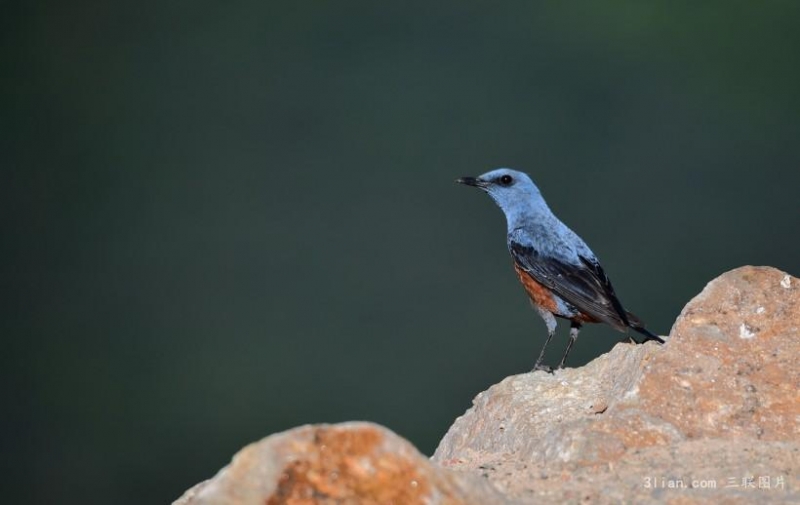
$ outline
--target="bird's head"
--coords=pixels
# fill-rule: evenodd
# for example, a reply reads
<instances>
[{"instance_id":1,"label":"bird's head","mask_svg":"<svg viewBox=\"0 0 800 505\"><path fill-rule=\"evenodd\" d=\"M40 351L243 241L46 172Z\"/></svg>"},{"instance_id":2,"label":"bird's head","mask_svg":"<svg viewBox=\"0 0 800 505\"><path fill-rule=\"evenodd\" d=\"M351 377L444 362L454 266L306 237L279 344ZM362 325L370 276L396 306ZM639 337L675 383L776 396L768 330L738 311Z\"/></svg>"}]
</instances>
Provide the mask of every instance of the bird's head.
<instances>
[{"instance_id":1,"label":"bird's head","mask_svg":"<svg viewBox=\"0 0 800 505\"><path fill-rule=\"evenodd\" d=\"M528 214L540 206L546 208L539 189L527 174L507 168L499 168L476 177L462 177L455 181L459 183L479 188L489 194L510 220L519 215Z\"/></svg>"}]
</instances>

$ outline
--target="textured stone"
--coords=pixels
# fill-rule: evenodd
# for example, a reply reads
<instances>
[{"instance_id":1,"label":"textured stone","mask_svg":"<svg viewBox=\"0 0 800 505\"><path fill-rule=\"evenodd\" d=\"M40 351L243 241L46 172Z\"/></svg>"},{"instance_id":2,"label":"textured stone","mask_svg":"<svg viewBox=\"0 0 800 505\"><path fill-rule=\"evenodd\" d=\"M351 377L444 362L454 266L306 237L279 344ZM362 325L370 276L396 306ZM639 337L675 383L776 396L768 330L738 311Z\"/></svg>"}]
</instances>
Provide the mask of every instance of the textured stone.
<instances>
[{"instance_id":1,"label":"textured stone","mask_svg":"<svg viewBox=\"0 0 800 505\"><path fill-rule=\"evenodd\" d=\"M641 374L643 366L659 350L659 344L652 342L644 345L618 344L610 353L603 355L581 368L557 370L554 374L534 372L509 377L475 398L473 408L457 420L441 442L433 458L440 462L462 457L465 450L486 454L497 452L514 453L524 461L571 461L577 458L585 459L595 452L615 452L614 442L587 447L586 423L595 423L599 416L606 416L609 408L633 388ZM673 439L681 436L672 430L657 437ZM657 428L646 422L647 430L652 431ZM625 425L636 421L626 420Z\"/></svg>"},{"instance_id":2,"label":"textured stone","mask_svg":"<svg viewBox=\"0 0 800 505\"><path fill-rule=\"evenodd\" d=\"M642 409L660 417L678 428L688 437L738 438L745 436L763 440L800 439L800 297L800 281L782 272L769 268L744 267L736 270L713 281L685 307L673 327L670 345L654 359L639 386L639 401Z\"/></svg>"},{"instance_id":3,"label":"textured stone","mask_svg":"<svg viewBox=\"0 0 800 505\"><path fill-rule=\"evenodd\" d=\"M506 503L505 499L483 480L470 474L452 472L434 465L409 443L387 429L374 424L353 422L336 425L319 425L302 427L268 437L243 449L233 459L232 463L213 478L190 489L174 504L185 505L280 505L342 504L365 505L392 504L441 504Z\"/></svg>"},{"instance_id":4,"label":"textured stone","mask_svg":"<svg viewBox=\"0 0 800 505\"><path fill-rule=\"evenodd\" d=\"M611 352L578 369L559 370L552 376L539 371L510 377L477 396L471 409L456 421L438 447L433 460L451 468L481 473L506 495L523 503L545 499L560 501L588 500L612 503L620 501L694 503L725 500L731 503L763 502L800 502L797 477L800 465L800 280L772 268L742 267L715 279L683 309L664 346L618 344ZM670 488L696 481L694 489ZM741 485L752 476L757 489ZM698 489L711 480L717 489Z\"/></svg>"},{"instance_id":5,"label":"textured stone","mask_svg":"<svg viewBox=\"0 0 800 505\"><path fill-rule=\"evenodd\" d=\"M716 278L682 310L664 346L620 344L582 368L530 373L509 377L476 397L471 408L452 425L429 462L413 446L386 429L366 422L302 427L267 438L242 450L217 476L189 490L176 504L393 504L612 503L800 503L800 280L772 268L742 267Z\"/></svg>"}]
</instances>

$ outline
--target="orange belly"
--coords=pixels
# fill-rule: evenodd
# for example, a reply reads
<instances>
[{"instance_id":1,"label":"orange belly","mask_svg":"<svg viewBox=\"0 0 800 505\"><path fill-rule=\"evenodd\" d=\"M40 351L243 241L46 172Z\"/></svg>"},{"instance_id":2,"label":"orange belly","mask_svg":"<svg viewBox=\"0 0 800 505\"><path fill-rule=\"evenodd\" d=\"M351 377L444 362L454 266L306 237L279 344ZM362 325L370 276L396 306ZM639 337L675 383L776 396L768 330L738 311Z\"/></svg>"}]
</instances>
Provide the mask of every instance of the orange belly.
<instances>
[{"instance_id":1,"label":"orange belly","mask_svg":"<svg viewBox=\"0 0 800 505\"><path fill-rule=\"evenodd\" d=\"M552 291L535 280L515 263L514 267L519 279L531 300L536 306L544 309L557 316L564 317L579 323L595 323L599 321L595 318L579 311L575 314L564 314L559 308L558 302Z\"/></svg>"},{"instance_id":2,"label":"orange belly","mask_svg":"<svg viewBox=\"0 0 800 505\"><path fill-rule=\"evenodd\" d=\"M528 273L523 270L515 263L514 268L523 286L531 300L535 305L544 309L554 314L558 314L558 305L551 291L533 279Z\"/></svg>"}]
</instances>

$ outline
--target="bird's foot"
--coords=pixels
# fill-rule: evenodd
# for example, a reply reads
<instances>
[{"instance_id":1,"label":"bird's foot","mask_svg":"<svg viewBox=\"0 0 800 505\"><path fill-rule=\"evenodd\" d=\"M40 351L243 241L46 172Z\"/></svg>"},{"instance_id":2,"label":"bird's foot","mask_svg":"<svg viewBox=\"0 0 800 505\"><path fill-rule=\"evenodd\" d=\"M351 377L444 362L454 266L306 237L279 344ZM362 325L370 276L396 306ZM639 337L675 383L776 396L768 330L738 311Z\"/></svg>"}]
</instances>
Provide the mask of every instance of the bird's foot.
<instances>
[{"instance_id":1,"label":"bird's foot","mask_svg":"<svg viewBox=\"0 0 800 505\"><path fill-rule=\"evenodd\" d=\"M532 372L541 371L552 374L554 373L554 369L548 365L540 364L537 363L532 370Z\"/></svg>"}]
</instances>

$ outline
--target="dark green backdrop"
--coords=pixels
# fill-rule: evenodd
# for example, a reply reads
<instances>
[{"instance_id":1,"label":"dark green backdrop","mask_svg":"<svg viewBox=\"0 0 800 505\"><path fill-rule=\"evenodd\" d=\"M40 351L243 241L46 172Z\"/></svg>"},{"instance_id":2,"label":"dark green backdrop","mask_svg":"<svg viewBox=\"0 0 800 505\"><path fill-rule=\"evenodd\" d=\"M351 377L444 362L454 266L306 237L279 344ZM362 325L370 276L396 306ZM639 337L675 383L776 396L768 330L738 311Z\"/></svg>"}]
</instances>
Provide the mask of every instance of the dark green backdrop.
<instances>
[{"instance_id":1,"label":"dark green backdrop","mask_svg":"<svg viewBox=\"0 0 800 505\"><path fill-rule=\"evenodd\" d=\"M666 334L683 305L717 274L742 264L768 264L799 274L800 92L800 2L436 2L78 2L5 2L0 18L2 109L0 136L2 211L2 451L3 501L10 503L165 504L222 467L240 447L269 434L306 423L365 419L385 424L428 453L474 395L510 374L527 371L540 348L545 328L517 285L504 244L503 217L486 196L453 183L453 179L506 165L530 172L553 208L599 254L624 303L657 331ZM621 335L594 325L583 330L570 364L577 366L610 349ZM564 327L548 359L556 361L565 343Z\"/></svg>"}]
</instances>

